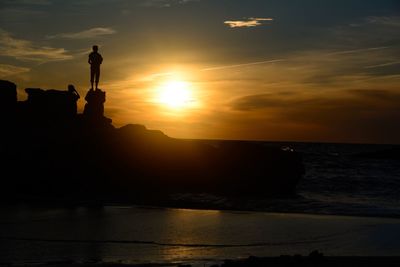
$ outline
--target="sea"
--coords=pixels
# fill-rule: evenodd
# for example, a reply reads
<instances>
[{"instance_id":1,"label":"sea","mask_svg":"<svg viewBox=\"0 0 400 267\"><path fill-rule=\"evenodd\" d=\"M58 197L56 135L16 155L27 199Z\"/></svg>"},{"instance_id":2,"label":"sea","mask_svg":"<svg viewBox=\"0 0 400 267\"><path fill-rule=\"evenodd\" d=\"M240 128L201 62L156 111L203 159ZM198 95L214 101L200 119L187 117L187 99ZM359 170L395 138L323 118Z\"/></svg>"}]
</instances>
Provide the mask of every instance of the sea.
<instances>
[{"instance_id":1,"label":"sea","mask_svg":"<svg viewBox=\"0 0 400 267\"><path fill-rule=\"evenodd\" d=\"M361 144L302 143L284 142L259 142L259 145L280 147L287 150L293 150L301 154L306 171L305 175L298 185L296 195L288 198L253 198L249 197L236 199L229 199L217 196L203 195L180 195L182 201L199 201L223 208L245 210L277 212L286 212L339 215L390 217L400 217L400 156L381 157L386 154L381 152L395 150L400 152L399 146L393 145ZM374 154L381 154L374 158Z\"/></svg>"},{"instance_id":2,"label":"sea","mask_svg":"<svg viewBox=\"0 0 400 267\"><path fill-rule=\"evenodd\" d=\"M290 147L302 154L306 170L305 177L299 184L296 198L276 204L281 208L275 209L281 211L290 211L317 214L387 217L400 217L400 157L373 157L374 154L386 155L383 151L400 151L399 146L391 145L356 144L303 143L284 143L280 145Z\"/></svg>"},{"instance_id":3,"label":"sea","mask_svg":"<svg viewBox=\"0 0 400 267\"><path fill-rule=\"evenodd\" d=\"M205 194L177 194L170 197L185 208L111 203L99 206L64 206L27 203L26 204L0 204L0 265L60 264L65 263L190 264L196 266L207 266L227 260L255 256L306 255L316 249L327 255L338 256L400 256L400 157L361 157L367 153L389 150L398 147L391 145L342 144L277 142L260 142L259 145L274 146L292 149L302 155L306 172L298 186L296 195L292 197L240 198L228 198L221 196ZM190 204L207 209L190 208Z\"/></svg>"}]
</instances>

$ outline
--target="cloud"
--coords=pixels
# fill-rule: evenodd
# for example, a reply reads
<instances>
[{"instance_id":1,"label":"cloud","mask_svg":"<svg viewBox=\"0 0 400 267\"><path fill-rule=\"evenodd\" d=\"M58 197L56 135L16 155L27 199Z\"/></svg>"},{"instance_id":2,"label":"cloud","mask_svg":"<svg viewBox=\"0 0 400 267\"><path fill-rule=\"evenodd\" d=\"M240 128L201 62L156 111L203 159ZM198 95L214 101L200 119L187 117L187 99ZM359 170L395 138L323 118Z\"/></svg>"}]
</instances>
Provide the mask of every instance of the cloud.
<instances>
[{"instance_id":1,"label":"cloud","mask_svg":"<svg viewBox=\"0 0 400 267\"><path fill-rule=\"evenodd\" d=\"M379 25L382 25L396 27L400 27L400 16L371 16L366 19L367 23Z\"/></svg>"},{"instance_id":2,"label":"cloud","mask_svg":"<svg viewBox=\"0 0 400 267\"><path fill-rule=\"evenodd\" d=\"M236 99L231 103L231 107L233 110L242 111L249 111L266 108L276 107L283 106L285 101L283 101L283 99L280 95L276 94L257 94L255 95L250 95L241 97Z\"/></svg>"},{"instance_id":3,"label":"cloud","mask_svg":"<svg viewBox=\"0 0 400 267\"><path fill-rule=\"evenodd\" d=\"M347 109L364 109L366 110L376 108L382 108L389 109L392 107L397 107L398 103L400 100L400 93L394 91L382 89L345 89L340 92L340 94L333 92L328 92L324 95L314 94L308 95L304 95L294 92L279 93L257 94L244 96L237 98L230 102L231 109L238 111L243 111L247 112L265 109L272 109L281 108L283 114L290 111L301 110L312 109L319 110ZM400 116L400 110L397 110L397 111ZM348 114L346 115L350 116L353 114Z\"/></svg>"},{"instance_id":4,"label":"cloud","mask_svg":"<svg viewBox=\"0 0 400 267\"><path fill-rule=\"evenodd\" d=\"M350 89L339 92L330 92L301 95L296 94L285 96L273 93L269 94L255 94L237 98L230 103L230 108L234 111L236 117L244 115L250 123L247 127L247 131L262 132L263 129L279 133L278 138L288 138L298 140L320 140L340 142L374 142L383 143L398 142L398 136L400 132L400 127L395 123L400 117L398 106L400 95L397 91L375 88L377 89ZM291 137L291 131L297 133Z\"/></svg>"},{"instance_id":5,"label":"cloud","mask_svg":"<svg viewBox=\"0 0 400 267\"><path fill-rule=\"evenodd\" d=\"M331 33L331 39L334 38L330 43L326 43L327 47L332 41L338 44L357 46L363 44L367 46L381 47L388 46L399 45L400 41L398 33L400 25L400 16L377 16L373 17L366 17L359 19L348 25L342 25L332 28ZM322 37L321 39L322 43L324 40Z\"/></svg>"},{"instance_id":6,"label":"cloud","mask_svg":"<svg viewBox=\"0 0 400 267\"><path fill-rule=\"evenodd\" d=\"M390 61L392 62L388 62L374 65L364 67L367 69L378 68L390 66L396 65L400 65L400 61Z\"/></svg>"},{"instance_id":7,"label":"cloud","mask_svg":"<svg viewBox=\"0 0 400 267\"><path fill-rule=\"evenodd\" d=\"M339 50L313 49L298 52L287 55L286 60L279 65L286 74L282 79L289 80L308 87L312 86L339 87L348 86L360 82L381 77L396 75L400 74L400 59L397 55L399 54L399 48L395 46L388 46L384 47L366 47L362 48L354 47L348 47L348 49Z\"/></svg>"},{"instance_id":8,"label":"cloud","mask_svg":"<svg viewBox=\"0 0 400 267\"><path fill-rule=\"evenodd\" d=\"M233 68L237 68L249 66L265 64L274 63L285 61L285 59L278 59L274 60L269 60L253 62L238 64L227 65L214 67L207 68L200 70L203 71L208 71L221 70Z\"/></svg>"},{"instance_id":9,"label":"cloud","mask_svg":"<svg viewBox=\"0 0 400 267\"><path fill-rule=\"evenodd\" d=\"M8 0L4 2L6 3L4 4L21 5L32 5L43 6L50 5L53 3L49 0Z\"/></svg>"},{"instance_id":10,"label":"cloud","mask_svg":"<svg viewBox=\"0 0 400 267\"><path fill-rule=\"evenodd\" d=\"M233 28L254 27L263 25L266 22L270 22L274 20L273 18L254 18L253 17L243 20L229 20L224 22L224 24L226 24L231 28Z\"/></svg>"},{"instance_id":11,"label":"cloud","mask_svg":"<svg viewBox=\"0 0 400 267\"><path fill-rule=\"evenodd\" d=\"M386 103L386 106L389 106L389 102L395 105L393 106L397 107L397 104L400 100L400 93L387 90L369 89L348 89L346 92L350 94L357 96L355 97L361 98L365 100L378 101L382 101Z\"/></svg>"},{"instance_id":12,"label":"cloud","mask_svg":"<svg viewBox=\"0 0 400 267\"><path fill-rule=\"evenodd\" d=\"M27 40L19 39L15 38L10 34L4 30L0 29L0 56L4 56L11 57L21 60L39 61L40 62L55 61L71 59L73 57L67 53L67 51L63 48L55 48L47 46L38 46Z\"/></svg>"},{"instance_id":13,"label":"cloud","mask_svg":"<svg viewBox=\"0 0 400 267\"><path fill-rule=\"evenodd\" d=\"M185 4L191 2L196 2L201 0L143 0L140 4L140 6L149 7L166 8L178 5Z\"/></svg>"},{"instance_id":14,"label":"cloud","mask_svg":"<svg viewBox=\"0 0 400 267\"><path fill-rule=\"evenodd\" d=\"M113 29L108 27L95 27L97 28L93 28L86 30L74 33L62 33L54 35L48 36L46 37L49 39L59 38L64 39L86 39L93 38L104 35L109 35L114 34L117 32Z\"/></svg>"},{"instance_id":15,"label":"cloud","mask_svg":"<svg viewBox=\"0 0 400 267\"><path fill-rule=\"evenodd\" d=\"M329 54L327 54L328 56L335 55L341 55L348 54L361 53L370 52L387 49L391 47L384 46L382 47L378 47L364 48L358 49L346 50L333 52Z\"/></svg>"},{"instance_id":16,"label":"cloud","mask_svg":"<svg viewBox=\"0 0 400 267\"><path fill-rule=\"evenodd\" d=\"M4 64L0 64L0 77L4 77L14 75L23 73L28 72L31 70L28 68L16 66Z\"/></svg>"}]
</instances>

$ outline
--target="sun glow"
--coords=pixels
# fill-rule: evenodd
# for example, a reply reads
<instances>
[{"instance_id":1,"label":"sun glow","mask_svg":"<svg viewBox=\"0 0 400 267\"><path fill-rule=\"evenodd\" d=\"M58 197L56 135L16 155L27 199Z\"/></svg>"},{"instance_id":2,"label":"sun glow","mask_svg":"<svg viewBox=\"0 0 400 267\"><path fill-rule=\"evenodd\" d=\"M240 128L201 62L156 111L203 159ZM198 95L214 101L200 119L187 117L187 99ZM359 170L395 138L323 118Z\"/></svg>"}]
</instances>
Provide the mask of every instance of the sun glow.
<instances>
[{"instance_id":1,"label":"sun glow","mask_svg":"<svg viewBox=\"0 0 400 267\"><path fill-rule=\"evenodd\" d=\"M168 81L161 85L157 93L158 102L170 108L178 109L185 108L191 106L192 102L194 101L192 88L191 88L190 84L184 81L170 80L172 81Z\"/></svg>"}]
</instances>

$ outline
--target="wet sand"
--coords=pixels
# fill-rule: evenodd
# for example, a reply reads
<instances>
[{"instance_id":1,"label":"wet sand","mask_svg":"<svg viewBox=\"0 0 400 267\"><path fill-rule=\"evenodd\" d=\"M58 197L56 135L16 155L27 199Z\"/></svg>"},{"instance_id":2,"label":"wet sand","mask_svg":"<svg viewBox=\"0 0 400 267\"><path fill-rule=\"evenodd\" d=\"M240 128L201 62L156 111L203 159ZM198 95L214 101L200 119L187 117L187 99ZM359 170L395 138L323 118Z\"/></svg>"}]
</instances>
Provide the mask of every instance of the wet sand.
<instances>
[{"instance_id":1,"label":"wet sand","mask_svg":"<svg viewBox=\"0 0 400 267\"><path fill-rule=\"evenodd\" d=\"M399 263L398 258L392 258L400 255L400 219L272 213L152 208L148 207L111 207L107 206L98 208L79 207L73 208L24 207L2 207L0 215L0 262L4 265L23 265L27 264L69 266L107 265L111 263L123 263L130 267L149 263L158 263L164 266L169 265L189 264L202 267L223 263L225 259L245 259L250 256L265 257L259 266L279 264L280 255L307 255L314 250L318 250L325 254L324 260L325 264L346 264L355 266L354 261L371 264L366 266L383 266L393 261Z\"/></svg>"}]
</instances>

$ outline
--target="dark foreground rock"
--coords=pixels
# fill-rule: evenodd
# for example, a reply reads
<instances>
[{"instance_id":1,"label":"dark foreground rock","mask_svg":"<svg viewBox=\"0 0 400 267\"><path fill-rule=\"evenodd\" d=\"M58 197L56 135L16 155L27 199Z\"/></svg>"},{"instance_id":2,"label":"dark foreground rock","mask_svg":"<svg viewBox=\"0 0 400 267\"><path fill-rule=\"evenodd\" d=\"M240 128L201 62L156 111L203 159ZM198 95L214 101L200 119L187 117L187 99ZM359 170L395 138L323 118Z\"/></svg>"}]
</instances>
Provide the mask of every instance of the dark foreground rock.
<instances>
[{"instance_id":1,"label":"dark foreground rock","mask_svg":"<svg viewBox=\"0 0 400 267\"><path fill-rule=\"evenodd\" d=\"M301 156L294 151L283 150L278 147L264 146L252 142L238 141L225 141L215 142L182 140L171 138L159 131L149 130L143 126L131 124L116 129L109 118L104 117L105 92L101 90L90 90L86 96L87 103L83 115L76 112L76 102L80 96L72 90L44 90L36 88L25 89L28 94L27 101L16 101L16 86L10 82L0 81L0 101L3 105L1 111L4 119L0 136L1 158L1 196L7 199L23 198L108 201L124 201L147 200L162 201L164 195L182 192L207 193L237 196L248 195L271 196L292 195L304 172Z\"/></svg>"}]
</instances>

